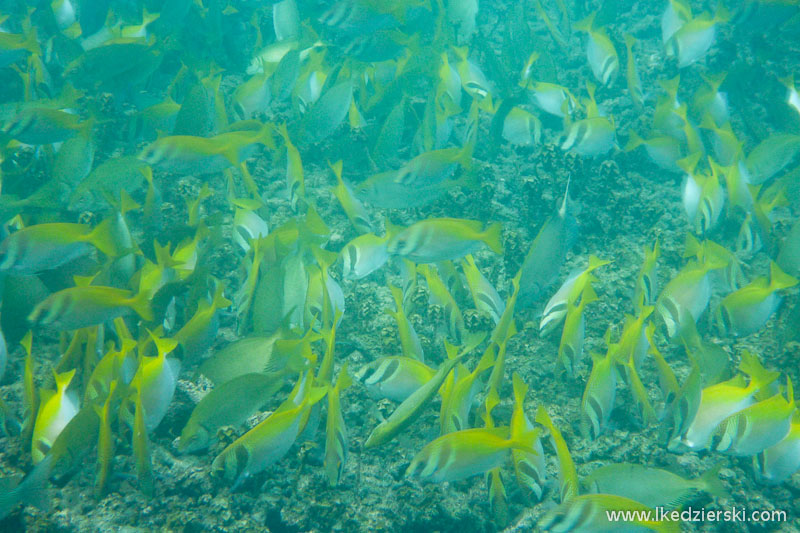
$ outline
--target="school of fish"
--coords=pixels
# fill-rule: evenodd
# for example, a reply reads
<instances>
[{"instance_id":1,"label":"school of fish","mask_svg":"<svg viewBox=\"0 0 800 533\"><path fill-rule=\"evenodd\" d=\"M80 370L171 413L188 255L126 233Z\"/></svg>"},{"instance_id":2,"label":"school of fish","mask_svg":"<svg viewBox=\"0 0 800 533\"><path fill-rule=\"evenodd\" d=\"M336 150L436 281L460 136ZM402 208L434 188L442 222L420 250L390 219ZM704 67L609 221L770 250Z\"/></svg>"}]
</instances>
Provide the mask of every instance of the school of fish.
<instances>
[{"instance_id":1,"label":"school of fish","mask_svg":"<svg viewBox=\"0 0 800 533\"><path fill-rule=\"evenodd\" d=\"M275 2L193 0L0 0L0 441L22 443L26 475L0 478L0 521L26 504L46 508L50 482L65 482L76 469L95 465L95 495L101 499L126 473L148 498L159 494L159 474L152 458L157 428L173 418L180 382L206 383L169 453L200 454L222 490L256 491L272 467L307 441L318 442L326 482L335 486L352 474L353 433L364 433L358 454L414 452L403 475L415 483L485 478L490 514L497 528L510 524L509 497L531 506L552 499L537 525L544 531L616 531L605 510L676 509L697 498L730 498L717 474L728 456L748 459L755 482L781 485L800 469L800 414L792 392L799 362L732 344L783 328L800 330L800 100L792 72L765 72L783 126L757 129L731 72L714 57L738 27L771 19L773 32L800 32L797 1L658 1L659 16L634 28L620 24L612 1L593 11L583 2L511 2L495 8L478 0L282 0ZM554 172L552 210L516 224L536 229L519 243L505 221L447 210L459 196L476 197L491 180L494 158L535 158L546 145L594 175L604 160L640 156L642 172L675 189L683 250L663 250L660 236L627 255L641 257L641 265L621 265L608 250L586 247L581 190L600 178ZM711 453L721 464L692 479L650 464L606 463L580 479L565 434L590 443L611 433L615 409L631 410L640 430L658 428L661 447L674 454ZM561 421L544 405L525 404L529 391L542 398L524 365L552 368L553 379L581 385L582 397L551 399L551 405L578 401L579 417ZM350 335L361 320L390 320L394 342L378 350ZM616 295L597 288L621 267L636 273ZM520 353L527 336L553 339L550 355ZM370 405L366 428L347 427L349 403ZM409 441L438 408L433 439ZM630 527L677 532L678 521L629 523ZM581 83L566 85L558 70L569 62L582 74ZM364 291L386 305L365 313L357 308ZM115 472L120 454L132 455L131 472ZM616 298L617 317L592 311ZM498 23L492 44L480 29ZM548 481L548 463L557 463L558 481ZM520 247L519 261L506 257L509 244ZM649 187L630 179L625 187Z\"/></svg>"}]
</instances>

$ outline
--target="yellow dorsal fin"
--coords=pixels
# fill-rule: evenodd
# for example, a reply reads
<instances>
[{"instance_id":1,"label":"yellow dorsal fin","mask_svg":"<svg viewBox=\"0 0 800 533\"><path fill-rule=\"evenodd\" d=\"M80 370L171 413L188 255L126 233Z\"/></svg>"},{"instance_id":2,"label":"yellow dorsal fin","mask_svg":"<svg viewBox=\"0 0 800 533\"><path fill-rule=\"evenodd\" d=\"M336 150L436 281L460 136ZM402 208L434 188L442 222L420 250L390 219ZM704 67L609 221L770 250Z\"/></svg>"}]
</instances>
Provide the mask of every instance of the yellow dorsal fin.
<instances>
[{"instance_id":1,"label":"yellow dorsal fin","mask_svg":"<svg viewBox=\"0 0 800 533\"><path fill-rule=\"evenodd\" d=\"M336 177L338 182L342 182L342 174L343 164L342 160L338 160L337 162L333 163L328 162L331 169Z\"/></svg>"}]
</instances>

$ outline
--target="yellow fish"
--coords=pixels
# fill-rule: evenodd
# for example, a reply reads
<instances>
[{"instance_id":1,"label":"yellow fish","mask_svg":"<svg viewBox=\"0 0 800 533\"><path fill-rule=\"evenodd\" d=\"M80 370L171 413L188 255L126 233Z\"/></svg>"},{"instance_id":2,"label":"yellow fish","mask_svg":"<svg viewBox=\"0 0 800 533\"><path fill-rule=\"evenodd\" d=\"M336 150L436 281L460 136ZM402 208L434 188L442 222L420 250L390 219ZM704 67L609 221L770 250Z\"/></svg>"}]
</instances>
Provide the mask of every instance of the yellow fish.
<instances>
[{"instance_id":1,"label":"yellow fish","mask_svg":"<svg viewBox=\"0 0 800 533\"><path fill-rule=\"evenodd\" d=\"M414 457L406 472L406 476L418 476L424 480L433 482L456 481L487 472L502 465L508 459L511 450L521 450L530 453L537 453L530 445L530 437L526 435L508 437L509 428L473 428L445 434L427 445Z\"/></svg>"},{"instance_id":2,"label":"yellow fish","mask_svg":"<svg viewBox=\"0 0 800 533\"><path fill-rule=\"evenodd\" d=\"M324 387L311 387L306 385L302 399L296 403L292 396L267 418L231 444L216 457L212 464L212 472L234 483L231 490L236 490L247 478L262 471L285 455L294 443L308 418L311 408L324 397L328 390Z\"/></svg>"},{"instance_id":3,"label":"yellow fish","mask_svg":"<svg viewBox=\"0 0 800 533\"><path fill-rule=\"evenodd\" d=\"M76 286L56 292L37 305L29 315L28 320L35 325L47 325L60 330L72 330L99 324L125 314L131 310L135 311L142 319L149 321L154 318L150 305L150 293L144 290L135 295L129 291L113 287L97 286Z\"/></svg>"},{"instance_id":4,"label":"yellow fish","mask_svg":"<svg viewBox=\"0 0 800 533\"><path fill-rule=\"evenodd\" d=\"M55 374L56 391L42 391L39 410L37 414L33 432L32 449L32 458L34 463L41 461L50 449L58 436L67 424L79 412L79 396L75 390L69 391L67 390L75 374L75 368L63 374Z\"/></svg>"},{"instance_id":5,"label":"yellow fish","mask_svg":"<svg viewBox=\"0 0 800 533\"><path fill-rule=\"evenodd\" d=\"M494 223L482 230L483 225L480 221L450 218L432 218L423 220L403 229L392 228L393 234L387 245L388 252L393 255L399 255L417 263L431 263L449 260L459 259L478 250L484 244L497 254L502 254L501 227L499 223Z\"/></svg>"}]
</instances>

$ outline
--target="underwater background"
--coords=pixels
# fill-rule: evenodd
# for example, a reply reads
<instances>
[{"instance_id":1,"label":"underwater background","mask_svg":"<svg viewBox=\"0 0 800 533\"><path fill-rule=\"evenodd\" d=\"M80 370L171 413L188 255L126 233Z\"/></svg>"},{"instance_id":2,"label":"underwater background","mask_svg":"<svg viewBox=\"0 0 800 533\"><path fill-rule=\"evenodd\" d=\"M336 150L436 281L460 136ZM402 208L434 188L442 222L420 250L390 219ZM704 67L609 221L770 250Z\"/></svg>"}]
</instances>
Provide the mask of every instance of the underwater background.
<instances>
[{"instance_id":1,"label":"underwater background","mask_svg":"<svg viewBox=\"0 0 800 533\"><path fill-rule=\"evenodd\" d=\"M792 384L800 382L800 94L800 7L796 1L388 0L173 0L0 0L0 531L799 531L800 527L800 421ZM706 512L670 520L655 514L614 522L607 511Z\"/></svg>"}]
</instances>

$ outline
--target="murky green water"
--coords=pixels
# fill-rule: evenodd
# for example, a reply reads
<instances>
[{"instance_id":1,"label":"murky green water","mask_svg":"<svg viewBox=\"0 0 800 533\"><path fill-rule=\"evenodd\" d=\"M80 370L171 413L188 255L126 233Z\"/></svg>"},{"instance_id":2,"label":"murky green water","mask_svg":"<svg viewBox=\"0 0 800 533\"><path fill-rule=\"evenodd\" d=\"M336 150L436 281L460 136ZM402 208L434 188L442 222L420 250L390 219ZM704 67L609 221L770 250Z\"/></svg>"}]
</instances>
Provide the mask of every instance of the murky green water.
<instances>
[{"instance_id":1,"label":"murky green water","mask_svg":"<svg viewBox=\"0 0 800 533\"><path fill-rule=\"evenodd\" d=\"M583 1L525 2L340 0L336 1L0 1L0 341L0 529L11 531L418 531L577 531L658 530L789 531L796 530L800 432L792 382L798 382L800 241L800 99L796 87L800 8L793 2Z\"/></svg>"}]
</instances>

